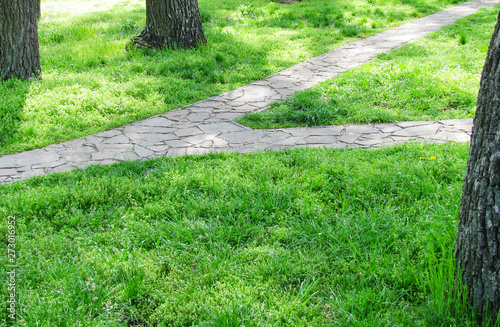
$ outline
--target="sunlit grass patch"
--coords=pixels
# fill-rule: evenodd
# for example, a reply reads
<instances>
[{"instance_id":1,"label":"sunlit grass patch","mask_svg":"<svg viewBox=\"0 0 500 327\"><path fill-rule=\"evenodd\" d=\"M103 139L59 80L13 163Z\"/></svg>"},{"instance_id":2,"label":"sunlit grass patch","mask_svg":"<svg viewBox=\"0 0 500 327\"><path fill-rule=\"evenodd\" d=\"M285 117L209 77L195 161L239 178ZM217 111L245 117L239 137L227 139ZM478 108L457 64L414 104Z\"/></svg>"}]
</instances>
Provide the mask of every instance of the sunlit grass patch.
<instances>
[{"instance_id":1,"label":"sunlit grass patch","mask_svg":"<svg viewBox=\"0 0 500 327\"><path fill-rule=\"evenodd\" d=\"M20 325L130 325L139 324L220 326L227 322L237 325L264 326L336 325L344 326L419 325L447 325L474 326L473 313L460 300L460 289L453 286L454 266L449 254L453 253L462 184L468 151L467 144L428 145L411 144L376 150L299 149L270 153L191 156L124 163L50 175L0 187L0 216L15 215L18 252L17 291L22 294L19 307ZM6 249L7 224L1 224L0 248ZM1 289L2 298L8 295L5 284ZM0 311L0 319L4 319L7 311ZM3 265L7 256L0 256Z\"/></svg>"},{"instance_id":2,"label":"sunlit grass patch","mask_svg":"<svg viewBox=\"0 0 500 327\"><path fill-rule=\"evenodd\" d=\"M365 123L466 118L473 117L480 75L498 11L498 7L486 9L475 15L465 18L454 24L392 52L380 55L373 61L353 70L343 73L331 80L299 93L281 102L273 104L269 110L244 116L238 121L253 128L268 128L356 123Z\"/></svg>"}]
</instances>

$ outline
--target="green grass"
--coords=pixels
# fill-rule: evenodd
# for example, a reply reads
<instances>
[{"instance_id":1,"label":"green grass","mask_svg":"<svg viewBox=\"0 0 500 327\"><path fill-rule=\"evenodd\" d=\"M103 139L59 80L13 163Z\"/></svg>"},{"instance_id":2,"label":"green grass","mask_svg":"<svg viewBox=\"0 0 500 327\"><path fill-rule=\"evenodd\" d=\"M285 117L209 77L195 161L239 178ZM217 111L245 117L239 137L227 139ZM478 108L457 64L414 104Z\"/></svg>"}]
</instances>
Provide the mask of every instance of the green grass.
<instances>
[{"instance_id":1,"label":"green grass","mask_svg":"<svg viewBox=\"0 0 500 327\"><path fill-rule=\"evenodd\" d=\"M327 82L321 83L311 89L298 93L284 101L273 104L269 110L247 115L237 121L253 128L269 128L357 123L366 123L467 118L474 115L480 76L498 12L499 5L479 12L439 31L387 54L381 54L374 60L360 67L341 74Z\"/></svg>"},{"instance_id":2,"label":"green grass","mask_svg":"<svg viewBox=\"0 0 500 327\"><path fill-rule=\"evenodd\" d=\"M145 23L144 1L135 0L105 1L56 2L60 5L69 3L70 14L53 10L44 14L39 24L39 37L43 80L32 83L13 81L0 83L0 155L36 148L109 129L173 109L236 88L274 73L306 59L320 54L364 36L389 28L463 1L451 0L432 1L428 0L341 0L337 1L321 0L297 2L290 5L283 5L265 0L244 1L240 0L221 1L201 0L199 4L208 44L197 50L183 51L125 51L126 44L133 36L139 34ZM54 3L43 1L45 7ZM106 10L92 12L100 7Z\"/></svg>"},{"instance_id":3,"label":"green grass","mask_svg":"<svg viewBox=\"0 0 500 327\"><path fill-rule=\"evenodd\" d=\"M375 150L299 149L270 153L189 156L95 167L36 178L0 187L1 251L6 254L7 215L15 215L18 256L17 282L19 326L132 326L141 324L167 326L477 326L473 311L461 302L462 289L454 282L453 253L461 192L468 152L467 144L426 145L409 144ZM7 283L1 283L2 300L8 296ZM1 266L7 265L7 256L1 255ZM6 318L6 311L1 309L0 322ZM3 269L1 279L7 278Z\"/></svg>"}]
</instances>

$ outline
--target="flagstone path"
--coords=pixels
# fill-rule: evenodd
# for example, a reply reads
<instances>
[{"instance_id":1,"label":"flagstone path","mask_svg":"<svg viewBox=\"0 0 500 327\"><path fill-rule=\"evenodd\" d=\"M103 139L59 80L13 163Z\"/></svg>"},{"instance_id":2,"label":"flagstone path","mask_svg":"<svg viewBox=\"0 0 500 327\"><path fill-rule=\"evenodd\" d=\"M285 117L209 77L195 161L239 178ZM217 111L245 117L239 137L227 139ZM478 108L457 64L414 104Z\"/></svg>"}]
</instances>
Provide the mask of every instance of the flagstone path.
<instances>
[{"instance_id":1,"label":"flagstone path","mask_svg":"<svg viewBox=\"0 0 500 327\"><path fill-rule=\"evenodd\" d=\"M452 142L469 142L473 119L434 121L425 121L362 125L350 125L298 128L286 128L262 130L254 130L236 123L234 119L248 113L264 110L272 103L333 77L338 74L361 65L374 58L377 54L390 51L474 13L482 7L488 7L498 4L500 0L476 0L452 7L347 45L301 63L261 80L232 91L197 102L189 106L114 129L74 140L12 155L0 156L0 183L12 182L44 174L127 160L141 160L159 157L216 152L252 152L262 150L276 150L292 147L323 147L338 148L353 147L372 148L411 141Z\"/></svg>"}]
</instances>

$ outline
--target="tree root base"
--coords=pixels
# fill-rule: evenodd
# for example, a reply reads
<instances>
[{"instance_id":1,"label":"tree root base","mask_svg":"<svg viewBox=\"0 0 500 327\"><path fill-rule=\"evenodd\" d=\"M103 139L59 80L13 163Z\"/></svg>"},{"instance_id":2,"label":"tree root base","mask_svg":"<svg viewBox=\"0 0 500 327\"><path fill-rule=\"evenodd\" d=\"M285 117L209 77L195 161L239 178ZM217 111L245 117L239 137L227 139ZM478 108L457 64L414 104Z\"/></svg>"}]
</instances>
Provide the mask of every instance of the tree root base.
<instances>
[{"instance_id":1,"label":"tree root base","mask_svg":"<svg viewBox=\"0 0 500 327\"><path fill-rule=\"evenodd\" d=\"M133 48L140 49L146 48L153 49L160 49L165 48L165 45L161 45L154 41L148 40L144 38L141 36L134 36L127 45L128 50Z\"/></svg>"}]
</instances>

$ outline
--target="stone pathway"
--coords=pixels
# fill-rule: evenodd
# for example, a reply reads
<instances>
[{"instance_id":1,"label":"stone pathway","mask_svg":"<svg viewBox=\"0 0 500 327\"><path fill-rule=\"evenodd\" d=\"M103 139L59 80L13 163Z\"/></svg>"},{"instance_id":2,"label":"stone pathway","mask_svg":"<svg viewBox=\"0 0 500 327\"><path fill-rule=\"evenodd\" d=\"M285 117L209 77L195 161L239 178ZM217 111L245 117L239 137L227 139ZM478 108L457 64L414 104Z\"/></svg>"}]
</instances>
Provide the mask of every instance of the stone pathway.
<instances>
[{"instance_id":1,"label":"stone pathway","mask_svg":"<svg viewBox=\"0 0 500 327\"><path fill-rule=\"evenodd\" d=\"M410 141L459 142L469 142L473 119L437 121L403 122L393 124L351 125L302 128L287 128L267 130L253 130L237 123L233 119L248 113L264 110L270 104L331 78L340 73L361 65L374 58L377 54L390 51L477 11L480 7L488 7L498 4L500 0L475 0L453 7L358 41L306 61L264 79L235 90L195 103L189 106L114 129L67 142L16 154L0 157L0 183L10 182L48 173L63 171L99 164L108 164L119 161L148 159L157 157L214 152L252 152L260 150L277 150L290 147L325 147L336 148L355 147L372 148Z\"/></svg>"}]
</instances>

